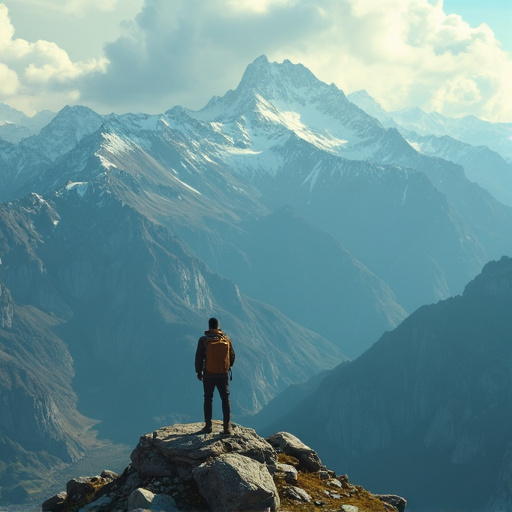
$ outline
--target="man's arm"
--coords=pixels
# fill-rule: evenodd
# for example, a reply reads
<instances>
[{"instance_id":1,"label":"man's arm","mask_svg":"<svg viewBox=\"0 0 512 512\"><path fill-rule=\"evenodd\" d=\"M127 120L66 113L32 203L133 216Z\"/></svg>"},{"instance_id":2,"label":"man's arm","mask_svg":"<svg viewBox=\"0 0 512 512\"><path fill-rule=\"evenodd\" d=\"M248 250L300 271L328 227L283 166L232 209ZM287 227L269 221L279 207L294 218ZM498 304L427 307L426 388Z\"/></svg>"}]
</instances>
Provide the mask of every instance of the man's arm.
<instances>
[{"instance_id":1,"label":"man's arm","mask_svg":"<svg viewBox=\"0 0 512 512\"><path fill-rule=\"evenodd\" d=\"M229 340L230 350L230 367L233 366L233 365L235 361L235 352L233 348L233 346L231 340Z\"/></svg>"},{"instance_id":2,"label":"man's arm","mask_svg":"<svg viewBox=\"0 0 512 512\"><path fill-rule=\"evenodd\" d=\"M200 338L197 346L195 358L195 370L197 374L199 379L201 380L203 372L205 353L206 350L203 338Z\"/></svg>"}]
</instances>

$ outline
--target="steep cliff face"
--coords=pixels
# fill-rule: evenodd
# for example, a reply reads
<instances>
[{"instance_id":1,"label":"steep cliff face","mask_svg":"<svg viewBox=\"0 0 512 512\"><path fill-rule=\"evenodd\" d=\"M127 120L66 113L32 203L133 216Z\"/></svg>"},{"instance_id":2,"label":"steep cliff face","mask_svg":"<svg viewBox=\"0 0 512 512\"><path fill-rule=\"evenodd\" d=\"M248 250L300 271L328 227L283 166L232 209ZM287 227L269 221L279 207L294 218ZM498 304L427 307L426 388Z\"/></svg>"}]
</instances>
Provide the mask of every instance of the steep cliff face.
<instances>
[{"instance_id":1,"label":"steep cliff face","mask_svg":"<svg viewBox=\"0 0 512 512\"><path fill-rule=\"evenodd\" d=\"M77 460L83 449L79 438L92 422L79 414L76 409L76 397L70 385L73 377L72 361L66 346L51 330L56 321L35 308L17 306L12 299L10 292L4 284L0 281L0 461L0 483L4 499L16 501L24 498L26 488L36 489L44 483L44 473L54 465Z\"/></svg>"},{"instance_id":2,"label":"steep cliff face","mask_svg":"<svg viewBox=\"0 0 512 512\"><path fill-rule=\"evenodd\" d=\"M385 334L373 347L355 361L333 371L310 398L286 417L273 423L272 428L288 428L311 444L319 447L319 453L337 469L347 471L375 489L390 486L408 496L414 509L443 506L443 510L482 510L498 480L503 457L512 438L512 373L512 258L504 257L500 261L489 263L478 277L468 285L462 295L419 309L393 331ZM304 418L304 409L310 412Z\"/></svg>"}]
</instances>

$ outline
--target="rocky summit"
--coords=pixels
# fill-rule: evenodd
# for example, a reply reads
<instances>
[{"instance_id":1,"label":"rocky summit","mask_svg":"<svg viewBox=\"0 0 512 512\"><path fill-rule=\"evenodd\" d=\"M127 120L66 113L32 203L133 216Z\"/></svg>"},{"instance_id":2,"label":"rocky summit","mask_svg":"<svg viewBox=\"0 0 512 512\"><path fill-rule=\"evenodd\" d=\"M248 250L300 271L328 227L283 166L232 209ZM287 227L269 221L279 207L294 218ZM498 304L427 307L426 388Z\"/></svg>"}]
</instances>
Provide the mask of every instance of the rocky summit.
<instances>
[{"instance_id":1,"label":"rocky summit","mask_svg":"<svg viewBox=\"0 0 512 512\"><path fill-rule=\"evenodd\" d=\"M407 503L403 498L392 495L375 495L356 485L351 484L346 475L338 476L323 465L316 452L289 433L279 432L266 439L261 437L252 429L234 424L231 435L224 435L221 422L214 422L212 433L204 433L201 423L179 424L161 428L142 437L131 455L131 464L119 475L107 470L96 476L74 478L67 483L66 490L45 501L42 506L43 512L139 512L148 511L171 512L189 511L200 512L317 510L348 512L403 512Z\"/></svg>"}]
</instances>

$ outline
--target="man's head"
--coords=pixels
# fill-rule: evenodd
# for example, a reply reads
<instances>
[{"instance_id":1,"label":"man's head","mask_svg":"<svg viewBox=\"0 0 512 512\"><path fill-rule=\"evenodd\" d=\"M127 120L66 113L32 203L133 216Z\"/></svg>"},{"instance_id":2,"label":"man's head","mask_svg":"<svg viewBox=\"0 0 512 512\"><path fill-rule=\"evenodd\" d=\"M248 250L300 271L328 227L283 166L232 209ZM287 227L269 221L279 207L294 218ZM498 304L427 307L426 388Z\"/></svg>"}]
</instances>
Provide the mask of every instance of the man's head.
<instances>
[{"instance_id":1,"label":"man's head","mask_svg":"<svg viewBox=\"0 0 512 512\"><path fill-rule=\"evenodd\" d=\"M209 329L219 329L219 323L217 319L212 317L212 318L209 319L208 323Z\"/></svg>"}]
</instances>

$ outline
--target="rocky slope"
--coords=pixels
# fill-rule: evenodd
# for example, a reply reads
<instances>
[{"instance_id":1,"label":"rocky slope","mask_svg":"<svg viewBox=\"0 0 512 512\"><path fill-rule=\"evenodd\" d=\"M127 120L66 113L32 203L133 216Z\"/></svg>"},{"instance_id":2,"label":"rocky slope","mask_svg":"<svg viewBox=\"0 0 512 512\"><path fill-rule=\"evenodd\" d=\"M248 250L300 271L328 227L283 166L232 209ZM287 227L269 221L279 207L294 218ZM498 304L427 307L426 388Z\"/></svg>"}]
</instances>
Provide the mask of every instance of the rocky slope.
<instances>
[{"instance_id":1,"label":"rocky slope","mask_svg":"<svg viewBox=\"0 0 512 512\"><path fill-rule=\"evenodd\" d=\"M481 274L467 285L462 295L419 309L393 331L387 333L369 350L355 361L341 366L329 374L310 397L301 402L285 416L271 422L267 430L286 429L313 445L336 470L346 471L366 485L378 491L395 484L397 492L407 495L414 510L449 510L482 511L499 481L499 489L492 502L505 503L510 499L509 477L510 473L509 445L512 440L512 373L512 258L504 257L486 265Z\"/></svg>"},{"instance_id":2,"label":"rocky slope","mask_svg":"<svg viewBox=\"0 0 512 512\"><path fill-rule=\"evenodd\" d=\"M52 467L77 460L84 450L85 432L94 423L79 414L76 407L77 397L70 384L74 375L71 356L65 344L52 331L58 321L33 307L20 307L16 305L7 287L0 280L0 484L2 488L1 497L3 503L23 501L28 491L32 492L44 487L46 474Z\"/></svg>"},{"instance_id":3,"label":"rocky slope","mask_svg":"<svg viewBox=\"0 0 512 512\"><path fill-rule=\"evenodd\" d=\"M277 433L264 440L253 430L235 424L232 435L222 435L220 422L215 422L213 434L201 433L202 424L179 424L163 428L142 437L131 455L131 463L120 476L106 470L96 477L79 477L68 482L66 490L47 500L42 507L43 512L83 511L94 512L130 512L143 509L164 512L206 511L223 512L238 510L296 511L317 509L348 512L404 512L407 503L404 499L393 495L374 495L359 486L351 484L346 475L338 476L324 466L316 453L297 438L285 432Z\"/></svg>"}]
</instances>

